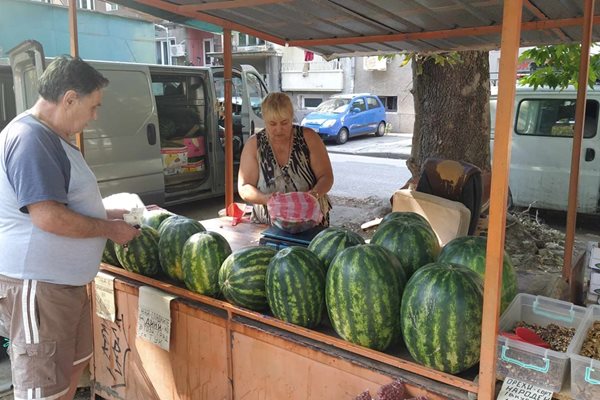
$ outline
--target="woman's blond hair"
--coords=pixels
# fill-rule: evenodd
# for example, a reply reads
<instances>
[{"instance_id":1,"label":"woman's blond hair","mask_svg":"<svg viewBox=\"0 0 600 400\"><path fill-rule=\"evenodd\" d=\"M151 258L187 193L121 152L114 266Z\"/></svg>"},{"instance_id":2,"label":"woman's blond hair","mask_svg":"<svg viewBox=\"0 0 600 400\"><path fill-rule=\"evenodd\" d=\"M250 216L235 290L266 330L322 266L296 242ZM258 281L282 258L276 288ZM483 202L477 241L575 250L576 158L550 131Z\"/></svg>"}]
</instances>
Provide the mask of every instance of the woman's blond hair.
<instances>
[{"instance_id":1,"label":"woman's blond hair","mask_svg":"<svg viewBox=\"0 0 600 400\"><path fill-rule=\"evenodd\" d=\"M294 114L292 102L286 94L281 92L272 92L267 95L262 102L261 108L263 117L263 119L281 119L288 118L293 119Z\"/></svg>"}]
</instances>

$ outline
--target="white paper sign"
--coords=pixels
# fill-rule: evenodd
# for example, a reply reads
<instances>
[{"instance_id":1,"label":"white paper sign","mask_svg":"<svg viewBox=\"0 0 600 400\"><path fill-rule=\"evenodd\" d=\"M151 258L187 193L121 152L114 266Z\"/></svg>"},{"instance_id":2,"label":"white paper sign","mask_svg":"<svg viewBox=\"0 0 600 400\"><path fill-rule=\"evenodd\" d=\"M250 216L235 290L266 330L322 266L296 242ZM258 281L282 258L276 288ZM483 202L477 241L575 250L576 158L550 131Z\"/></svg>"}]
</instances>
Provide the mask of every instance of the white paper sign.
<instances>
[{"instance_id":1,"label":"white paper sign","mask_svg":"<svg viewBox=\"0 0 600 400\"><path fill-rule=\"evenodd\" d=\"M535 386L512 378L507 377L504 381L497 400L552 400L553 392Z\"/></svg>"},{"instance_id":2,"label":"white paper sign","mask_svg":"<svg viewBox=\"0 0 600 400\"><path fill-rule=\"evenodd\" d=\"M102 318L114 322L115 320L116 310L114 288L114 276L107 274L103 272L99 272L94 280L95 286L96 314Z\"/></svg>"},{"instance_id":3,"label":"white paper sign","mask_svg":"<svg viewBox=\"0 0 600 400\"><path fill-rule=\"evenodd\" d=\"M171 320L170 309L170 302L177 296L170 295L159 290L148 286L141 286L139 289L139 302L137 332L137 336L152 343L157 345L165 350L169 351L170 341Z\"/></svg>"}]
</instances>

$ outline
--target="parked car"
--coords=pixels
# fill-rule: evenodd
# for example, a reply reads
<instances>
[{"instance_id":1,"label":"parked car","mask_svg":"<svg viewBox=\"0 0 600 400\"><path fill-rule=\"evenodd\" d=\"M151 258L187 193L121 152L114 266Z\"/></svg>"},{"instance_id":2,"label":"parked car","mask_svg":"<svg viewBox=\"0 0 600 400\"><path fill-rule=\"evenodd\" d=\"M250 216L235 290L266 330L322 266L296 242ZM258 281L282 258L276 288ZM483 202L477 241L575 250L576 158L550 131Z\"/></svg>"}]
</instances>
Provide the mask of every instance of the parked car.
<instances>
[{"instance_id":1,"label":"parked car","mask_svg":"<svg viewBox=\"0 0 600 400\"><path fill-rule=\"evenodd\" d=\"M349 137L373 133L377 136L384 136L386 124L385 117L385 108L378 97L370 94L344 94L334 96L319 105L314 112L309 113L302 121L301 125L315 130L325 140L334 140L339 144L345 143Z\"/></svg>"}]
</instances>

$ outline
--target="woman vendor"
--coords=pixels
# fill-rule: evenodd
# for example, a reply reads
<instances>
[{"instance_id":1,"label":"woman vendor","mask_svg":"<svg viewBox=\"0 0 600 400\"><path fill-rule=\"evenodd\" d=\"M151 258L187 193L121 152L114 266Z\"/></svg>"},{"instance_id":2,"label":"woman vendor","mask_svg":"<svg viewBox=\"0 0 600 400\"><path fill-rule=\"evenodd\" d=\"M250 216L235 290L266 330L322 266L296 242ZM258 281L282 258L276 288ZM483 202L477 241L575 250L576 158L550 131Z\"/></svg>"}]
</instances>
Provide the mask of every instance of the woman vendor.
<instances>
[{"instance_id":1,"label":"woman vendor","mask_svg":"<svg viewBox=\"0 0 600 400\"><path fill-rule=\"evenodd\" d=\"M238 191L243 200L253 204L252 221L259 223L270 223L266 204L273 193L308 192L317 198L324 218L321 224L328 227L331 204L327 194L333 185L333 175L332 168L326 148L318 134L311 129L293 124L294 110L290 99L285 93L275 92L265 97L262 103L262 113L266 128L250 137L244 146L241 157L238 178Z\"/></svg>"}]
</instances>

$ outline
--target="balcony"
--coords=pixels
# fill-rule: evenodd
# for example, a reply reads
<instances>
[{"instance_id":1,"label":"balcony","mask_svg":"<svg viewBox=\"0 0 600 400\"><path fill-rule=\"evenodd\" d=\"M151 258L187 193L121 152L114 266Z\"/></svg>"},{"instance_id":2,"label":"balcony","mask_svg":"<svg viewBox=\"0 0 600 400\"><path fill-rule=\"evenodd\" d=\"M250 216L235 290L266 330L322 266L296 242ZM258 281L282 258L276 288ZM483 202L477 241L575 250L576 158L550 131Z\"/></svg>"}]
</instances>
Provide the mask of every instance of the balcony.
<instances>
[{"instance_id":1,"label":"balcony","mask_svg":"<svg viewBox=\"0 0 600 400\"><path fill-rule=\"evenodd\" d=\"M338 61L336 60L329 62L286 62L282 63L282 91L300 91L304 92L317 91L321 92L325 91L338 92L342 91L343 87L343 71Z\"/></svg>"}]
</instances>

